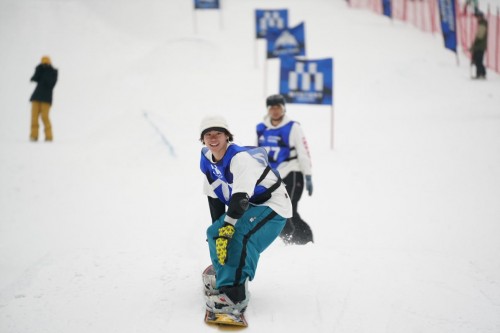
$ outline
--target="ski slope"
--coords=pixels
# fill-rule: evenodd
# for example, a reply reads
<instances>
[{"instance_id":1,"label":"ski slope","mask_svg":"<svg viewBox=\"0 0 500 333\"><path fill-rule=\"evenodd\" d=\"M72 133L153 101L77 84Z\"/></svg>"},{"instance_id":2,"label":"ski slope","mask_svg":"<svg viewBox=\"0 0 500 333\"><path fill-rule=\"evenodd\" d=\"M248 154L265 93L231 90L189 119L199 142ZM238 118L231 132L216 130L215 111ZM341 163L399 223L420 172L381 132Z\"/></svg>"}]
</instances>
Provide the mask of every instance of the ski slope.
<instances>
[{"instance_id":1,"label":"ski slope","mask_svg":"<svg viewBox=\"0 0 500 333\"><path fill-rule=\"evenodd\" d=\"M214 332L219 329L205 325L200 273L210 262L204 233L210 222L206 199L201 192L199 121L207 114L225 115L239 145L255 142L254 126L264 117L264 94L277 93L278 61L264 61L264 41L254 41L254 9L288 8L290 26L305 21L308 59L334 57L335 67L334 150L330 149L330 107L287 105L288 115L301 122L309 142L313 163L314 196L301 198L299 211L315 232L315 244L288 247L278 240L262 255L255 280L250 283L252 298L247 312L248 332L400 333L405 332L500 333L500 77L490 71L486 81L471 81L466 57L444 50L442 36L425 34L412 27L368 12L349 9L343 0L244 0L223 0L223 11L192 12L192 1L170 0L0 0L0 59L3 66L0 82L0 333ZM43 54L49 54L59 73L51 114L55 142L29 143L31 75Z\"/></svg>"}]
</instances>

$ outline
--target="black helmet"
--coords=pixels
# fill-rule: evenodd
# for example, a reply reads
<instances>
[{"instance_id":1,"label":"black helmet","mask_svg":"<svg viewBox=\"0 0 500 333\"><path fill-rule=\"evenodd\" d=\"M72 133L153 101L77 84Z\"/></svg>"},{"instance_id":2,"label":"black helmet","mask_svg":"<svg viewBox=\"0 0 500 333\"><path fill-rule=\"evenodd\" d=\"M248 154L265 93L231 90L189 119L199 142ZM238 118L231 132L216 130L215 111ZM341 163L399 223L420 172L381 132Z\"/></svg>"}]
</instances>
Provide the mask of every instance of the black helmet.
<instances>
[{"instance_id":1,"label":"black helmet","mask_svg":"<svg viewBox=\"0 0 500 333\"><path fill-rule=\"evenodd\" d=\"M266 98L266 106L268 107L278 105L282 105L284 108L285 104L285 99L282 95L276 94L277 95L272 95Z\"/></svg>"}]
</instances>

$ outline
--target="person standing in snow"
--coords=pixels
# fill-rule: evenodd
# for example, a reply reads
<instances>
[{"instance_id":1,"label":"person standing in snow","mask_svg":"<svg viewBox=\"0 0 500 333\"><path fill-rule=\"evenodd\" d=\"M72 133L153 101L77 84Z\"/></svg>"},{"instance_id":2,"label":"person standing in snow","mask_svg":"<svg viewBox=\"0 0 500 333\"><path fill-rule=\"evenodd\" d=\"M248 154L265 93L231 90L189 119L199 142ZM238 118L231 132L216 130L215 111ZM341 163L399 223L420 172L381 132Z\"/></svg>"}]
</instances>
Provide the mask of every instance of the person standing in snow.
<instances>
[{"instance_id":1,"label":"person standing in snow","mask_svg":"<svg viewBox=\"0 0 500 333\"><path fill-rule=\"evenodd\" d=\"M302 195L304 189L304 185L310 197L313 191L311 168L311 161L306 139L302 131L300 124L286 117L285 100L282 95L271 95L266 100L266 104L268 112L263 122L258 124L256 128L258 141L258 146L263 147L268 151L268 156L270 165L278 170L285 184L293 205L293 215L291 219L288 219L285 227L280 236L286 243L295 244L306 244L313 241L313 235L310 227L301 217L298 212L298 203Z\"/></svg>"},{"instance_id":2,"label":"person standing in snow","mask_svg":"<svg viewBox=\"0 0 500 333\"><path fill-rule=\"evenodd\" d=\"M216 273L216 292L206 296L207 309L217 313L243 313L247 306L249 299L247 281L254 278L260 254L278 237L284 226L287 218L292 216L292 205L284 185L277 171L272 169L267 162L267 155L264 149L256 147L243 147L232 143L233 138L225 118L215 116L202 119L200 130L200 141L205 145L201 152L200 169L205 176L204 183L204 192L208 197L209 208L213 223L207 230L207 238L211 260Z\"/></svg>"},{"instance_id":3,"label":"person standing in snow","mask_svg":"<svg viewBox=\"0 0 500 333\"><path fill-rule=\"evenodd\" d=\"M484 54L487 48L487 44L488 36L487 38L488 26L487 21L484 16L483 12L479 12L475 14L478 24L475 38L471 47L470 46L471 58L471 62L475 65L476 69L476 79L486 79L486 69L483 63Z\"/></svg>"},{"instance_id":4,"label":"person standing in snow","mask_svg":"<svg viewBox=\"0 0 500 333\"><path fill-rule=\"evenodd\" d=\"M49 117L49 112L52 104L53 90L56 84L58 77L58 73L57 69L53 68L49 56L43 56L40 64L36 67L35 72L30 81L38 83L30 99L32 106L31 128L30 139L32 141L38 141L39 122L39 118L41 118L44 125L45 141L52 141L53 139L52 127Z\"/></svg>"}]
</instances>

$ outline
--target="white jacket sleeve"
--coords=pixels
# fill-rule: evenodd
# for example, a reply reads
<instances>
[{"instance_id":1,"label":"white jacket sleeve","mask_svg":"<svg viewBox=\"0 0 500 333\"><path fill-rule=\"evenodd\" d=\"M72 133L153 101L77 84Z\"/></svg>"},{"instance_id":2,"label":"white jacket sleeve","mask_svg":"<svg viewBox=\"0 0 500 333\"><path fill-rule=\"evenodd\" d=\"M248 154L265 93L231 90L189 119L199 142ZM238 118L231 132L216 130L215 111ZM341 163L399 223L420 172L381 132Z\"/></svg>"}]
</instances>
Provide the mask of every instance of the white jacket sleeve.
<instances>
[{"instance_id":1,"label":"white jacket sleeve","mask_svg":"<svg viewBox=\"0 0 500 333\"><path fill-rule=\"evenodd\" d=\"M295 147L297 155L298 162L300 166L301 172L305 175L312 175L312 167L310 155L308 146L307 141L299 124L295 122L292 127L290 134L290 146Z\"/></svg>"}]
</instances>

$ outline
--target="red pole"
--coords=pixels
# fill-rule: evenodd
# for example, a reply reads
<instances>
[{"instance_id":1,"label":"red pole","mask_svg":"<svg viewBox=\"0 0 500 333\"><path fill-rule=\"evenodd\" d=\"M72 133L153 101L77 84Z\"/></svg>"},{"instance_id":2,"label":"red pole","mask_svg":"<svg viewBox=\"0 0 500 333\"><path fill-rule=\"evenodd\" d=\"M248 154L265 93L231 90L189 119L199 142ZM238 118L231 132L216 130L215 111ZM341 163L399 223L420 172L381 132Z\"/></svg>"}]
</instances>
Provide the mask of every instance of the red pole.
<instances>
[{"instance_id":1,"label":"red pole","mask_svg":"<svg viewBox=\"0 0 500 333\"><path fill-rule=\"evenodd\" d=\"M463 21L463 16L462 12L458 11L457 12L457 29L459 36L459 41L462 48L463 51L465 48L464 36Z\"/></svg>"},{"instance_id":2,"label":"red pole","mask_svg":"<svg viewBox=\"0 0 500 333\"><path fill-rule=\"evenodd\" d=\"M428 6L428 10L430 19L430 25L431 33L434 33L433 16L432 12L432 8L431 1L427 1Z\"/></svg>"},{"instance_id":3,"label":"red pole","mask_svg":"<svg viewBox=\"0 0 500 333\"><path fill-rule=\"evenodd\" d=\"M467 47L470 47L471 44L474 39L475 35L474 27L475 19L471 13L468 13L467 17L468 23L468 32L467 34L468 38L467 43ZM470 52L469 53L472 57L472 55Z\"/></svg>"},{"instance_id":4,"label":"red pole","mask_svg":"<svg viewBox=\"0 0 500 333\"><path fill-rule=\"evenodd\" d=\"M425 4L423 0L421 0L420 3L420 12L421 16L422 28L423 31L427 31L427 26L425 17L425 13L424 8Z\"/></svg>"},{"instance_id":5,"label":"red pole","mask_svg":"<svg viewBox=\"0 0 500 333\"><path fill-rule=\"evenodd\" d=\"M416 5L416 1L414 0L412 2L412 23L414 27L418 27L417 22L417 17L416 13L417 13Z\"/></svg>"},{"instance_id":6,"label":"red pole","mask_svg":"<svg viewBox=\"0 0 500 333\"><path fill-rule=\"evenodd\" d=\"M458 0L456 0L454 1L455 7L455 25L454 29L455 29L456 42L457 42L455 54L456 54L457 66L459 66L459 54L458 49L459 51L458 38L458 25L459 17L458 4Z\"/></svg>"},{"instance_id":7,"label":"red pole","mask_svg":"<svg viewBox=\"0 0 500 333\"><path fill-rule=\"evenodd\" d=\"M495 37L495 41L496 45L495 49L495 68L498 74L499 72L500 74L500 60L499 62L500 54L500 42L498 41L500 38L500 12L497 6L497 34Z\"/></svg>"},{"instance_id":8,"label":"red pole","mask_svg":"<svg viewBox=\"0 0 500 333\"><path fill-rule=\"evenodd\" d=\"M266 98L267 94L267 66L268 58L267 60L267 55L266 53L266 58L264 62L264 73L263 78L264 76L264 81L263 88L264 98Z\"/></svg>"},{"instance_id":9,"label":"red pole","mask_svg":"<svg viewBox=\"0 0 500 333\"><path fill-rule=\"evenodd\" d=\"M469 33L468 26L468 22L469 16L468 12L465 8L461 16L461 29L463 37L462 40L462 46L464 51L467 56L468 58L469 56L469 39L468 35Z\"/></svg>"},{"instance_id":10,"label":"red pole","mask_svg":"<svg viewBox=\"0 0 500 333\"><path fill-rule=\"evenodd\" d=\"M488 47L489 42L489 38L487 38L486 43L487 43L486 54L486 59L485 63L486 67L490 67L490 59L491 49L492 48ZM487 21L490 22L491 20L491 13L490 4L488 4L487 11Z\"/></svg>"},{"instance_id":11,"label":"red pole","mask_svg":"<svg viewBox=\"0 0 500 333\"><path fill-rule=\"evenodd\" d=\"M332 151L334 148L334 107L332 102L331 109L331 122L330 126L331 126L330 133L331 139L330 137L331 149Z\"/></svg>"},{"instance_id":12,"label":"red pole","mask_svg":"<svg viewBox=\"0 0 500 333\"><path fill-rule=\"evenodd\" d=\"M409 0L403 0L403 22L406 22L407 20L407 1Z\"/></svg>"},{"instance_id":13,"label":"red pole","mask_svg":"<svg viewBox=\"0 0 500 333\"><path fill-rule=\"evenodd\" d=\"M430 2L429 0L429 7L431 11L431 21L432 33L434 33L438 31L436 27L436 2L431 0Z\"/></svg>"},{"instance_id":14,"label":"red pole","mask_svg":"<svg viewBox=\"0 0 500 333\"><path fill-rule=\"evenodd\" d=\"M331 114L331 130L330 128L331 134L330 132L331 140L331 150L335 149L334 148L334 133L335 129L334 114L334 106L335 98L336 98L334 93L335 87L334 83L332 86L332 95ZM335 72L334 68L335 68L334 58L333 60L332 58L332 79L334 79L334 81L331 82L336 82L335 79L334 78Z\"/></svg>"}]
</instances>

